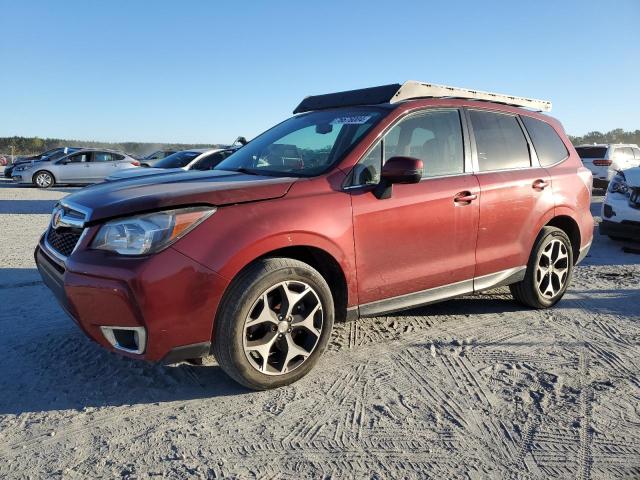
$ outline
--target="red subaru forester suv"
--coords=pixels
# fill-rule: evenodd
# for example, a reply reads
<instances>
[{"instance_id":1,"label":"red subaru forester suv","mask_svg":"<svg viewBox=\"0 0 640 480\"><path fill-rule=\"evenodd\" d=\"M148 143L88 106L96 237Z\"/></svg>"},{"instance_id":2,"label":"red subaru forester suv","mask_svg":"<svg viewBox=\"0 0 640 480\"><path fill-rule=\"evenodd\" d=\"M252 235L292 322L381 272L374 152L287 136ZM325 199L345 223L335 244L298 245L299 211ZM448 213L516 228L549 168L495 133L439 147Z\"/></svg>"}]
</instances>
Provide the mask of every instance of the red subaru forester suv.
<instances>
[{"instance_id":1,"label":"red subaru forester suv","mask_svg":"<svg viewBox=\"0 0 640 480\"><path fill-rule=\"evenodd\" d=\"M549 102L414 82L393 85L308 97L294 110L295 115L259 136L210 171L177 173L112 182L85 188L65 198L55 207L51 221L34 254L39 271L66 311L89 337L107 348L131 357L169 363L212 355L231 377L250 388L263 389L289 384L305 375L321 356L336 321L400 310L508 284L516 301L534 308L549 308L561 298L569 285L573 267L586 255L592 241L593 221L590 211L591 173L584 167L558 121L533 110L549 111Z\"/></svg>"}]
</instances>

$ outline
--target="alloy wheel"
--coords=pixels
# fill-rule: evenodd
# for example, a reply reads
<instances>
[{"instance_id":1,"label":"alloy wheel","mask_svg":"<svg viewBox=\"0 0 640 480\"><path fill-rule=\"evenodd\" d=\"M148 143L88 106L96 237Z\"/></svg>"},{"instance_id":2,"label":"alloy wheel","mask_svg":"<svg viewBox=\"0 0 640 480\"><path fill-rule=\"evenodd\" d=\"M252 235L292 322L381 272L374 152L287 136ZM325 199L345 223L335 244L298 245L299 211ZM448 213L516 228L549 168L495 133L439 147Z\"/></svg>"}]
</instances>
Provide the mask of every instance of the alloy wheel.
<instances>
[{"instance_id":1,"label":"alloy wheel","mask_svg":"<svg viewBox=\"0 0 640 480\"><path fill-rule=\"evenodd\" d=\"M302 281L283 281L267 289L254 303L245 321L243 333L243 346L245 354L251 365L261 373L269 375L283 375L296 369L308 359L318 344L323 329L324 317L320 298L312 287Z\"/></svg>"},{"instance_id":2,"label":"alloy wheel","mask_svg":"<svg viewBox=\"0 0 640 480\"><path fill-rule=\"evenodd\" d=\"M52 182L52 178L51 175L45 172L41 172L43 173L39 173L36 177L36 184L40 187L45 188L50 186Z\"/></svg>"},{"instance_id":3,"label":"alloy wheel","mask_svg":"<svg viewBox=\"0 0 640 480\"><path fill-rule=\"evenodd\" d=\"M557 294L561 292L568 278L569 264L569 256L567 247L561 240L555 239L548 244L544 248L540 256L536 270L536 284L539 292L543 297L550 298L554 298Z\"/></svg>"}]
</instances>

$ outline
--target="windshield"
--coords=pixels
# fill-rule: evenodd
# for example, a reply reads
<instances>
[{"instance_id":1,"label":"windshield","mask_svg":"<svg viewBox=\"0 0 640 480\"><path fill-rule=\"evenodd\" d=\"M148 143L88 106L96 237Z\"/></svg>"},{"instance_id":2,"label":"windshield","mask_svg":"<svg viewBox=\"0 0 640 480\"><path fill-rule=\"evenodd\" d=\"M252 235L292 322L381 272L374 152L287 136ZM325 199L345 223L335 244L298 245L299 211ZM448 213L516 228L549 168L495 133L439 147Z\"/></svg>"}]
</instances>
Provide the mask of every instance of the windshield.
<instances>
[{"instance_id":1,"label":"windshield","mask_svg":"<svg viewBox=\"0 0 640 480\"><path fill-rule=\"evenodd\" d=\"M79 150L78 148L63 148L58 151L54 152L42 160L53 161L75 152Z\"/></svg>"},{"instance_id":2,"label":"windshield","mask_svg":"<svg viewBox=\"0 0 640 480\"><path fill-rule=\"evenodd\" d=\"M168 156L158 162L153 166L156 168L181 168L187 165L194 159L204 152L190 151L181 151Z\"/></svg>"},{"instance_id":3,"label":"windshield","mask_svg":"<svg viewBox=\"0 0 640 480\"><path fill-rule=\"evenodd\" d=\"M321 174L344 157L355 145L386 113L384 109L362 108L353 108L311 112L290 118L259 136L220 163L214 170L226 170L269 175L315 176Z\"/></svg>"}]
</instances>

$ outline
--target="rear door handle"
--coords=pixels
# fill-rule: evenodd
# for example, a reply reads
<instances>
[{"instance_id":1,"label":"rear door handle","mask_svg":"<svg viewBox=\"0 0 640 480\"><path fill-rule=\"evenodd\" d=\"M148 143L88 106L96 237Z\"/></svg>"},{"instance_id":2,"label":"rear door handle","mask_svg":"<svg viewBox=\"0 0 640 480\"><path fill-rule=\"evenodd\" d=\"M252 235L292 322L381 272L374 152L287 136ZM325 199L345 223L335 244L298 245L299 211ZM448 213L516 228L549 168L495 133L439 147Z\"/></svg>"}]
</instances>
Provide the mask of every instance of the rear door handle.
<instances>
[{"instance_id":1,"label":"rear door handle","mask_svg":"<svg viewBox=\"0 0 640 480\"><path fill-rule=\"evenodd\" d=\"M477 199L477 195L472 193L468 191L463 191L455 195L454 200L455 203L465 205Z\"/></svg>"},{"instance_id":2,"label":"rear door handle","mask_svg":"<svg viewBox=\"0 0 640 480\"><path fill-rule=\"evenodd\" d=\"M539 180L535 180L532 185L532 188L539 190L543 190L545 188L549 186L549 183L541 179L537 179Z\"/></svg>"}]
</instances>

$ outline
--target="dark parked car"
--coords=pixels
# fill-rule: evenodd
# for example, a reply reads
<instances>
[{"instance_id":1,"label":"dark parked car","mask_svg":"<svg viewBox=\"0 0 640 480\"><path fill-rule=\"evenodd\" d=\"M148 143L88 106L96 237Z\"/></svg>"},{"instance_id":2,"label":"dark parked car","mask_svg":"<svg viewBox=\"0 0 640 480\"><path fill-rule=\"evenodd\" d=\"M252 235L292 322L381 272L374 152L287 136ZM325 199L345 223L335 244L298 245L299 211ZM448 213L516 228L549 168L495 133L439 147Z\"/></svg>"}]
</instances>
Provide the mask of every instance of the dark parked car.
<instances>
[{"instance_id":1,"label":"dark parked car","mask_svg":"<svg viewBox=\"0 0 640 480\"><path fill-rule=\"evenodd\" d=\"M214 170L137 178L89 187L64 198L53 212L52 219L34 254L43 280L83 331L102 346L133 358L170 362L213 354L225 372L242 384L256 390L286 385L303 377L317 362L329 340L334 321L406 309L508 284L515 300L532 308L549 308L561 299L570 283L573 267L586 256L592 241L594 221L590 213L592 178L557 120L528 109L549 111L549 102L413 82L307 98L293 111L296 115L265 132L221 162Z\"/></svg>"},{"instance_id":2,"label":"dark parked car","mask_svg":"<svg viewBox=\"0 0 640 480\"><path fill-rule=\"evenodd\" d=\"M171 155L175 154L178 150L158 150L151 153L139 159L142 167L155 167L156 163Z\"/></svg>"},{"instance_id":3,"label":"dark parked car","mask_svg":"<svg viewBox=\"0 0 640 480\"><path fill-rule=\"evenodd\" d=\"M238 148L216 148L214 149L194 149L177 152L165 158L161 161L155 164L155 167L147 168L120 170L115 172L104 180L111 181L130 178L157 175L162 175L194 170L195 171L211 170Z\"/></svg>"}]
</instances>

